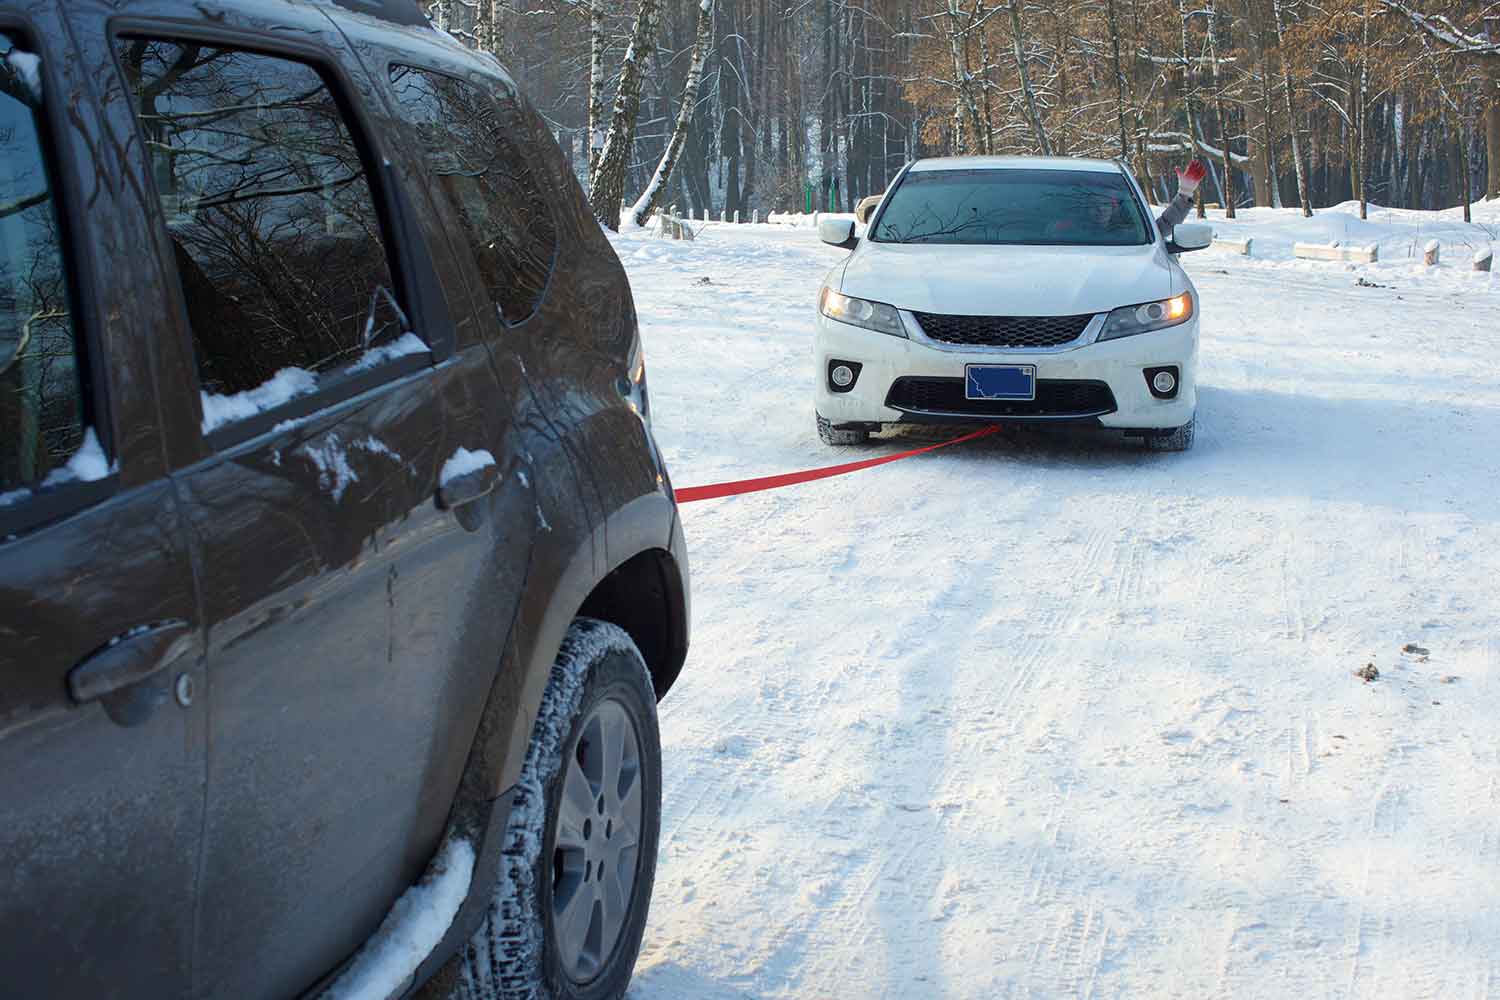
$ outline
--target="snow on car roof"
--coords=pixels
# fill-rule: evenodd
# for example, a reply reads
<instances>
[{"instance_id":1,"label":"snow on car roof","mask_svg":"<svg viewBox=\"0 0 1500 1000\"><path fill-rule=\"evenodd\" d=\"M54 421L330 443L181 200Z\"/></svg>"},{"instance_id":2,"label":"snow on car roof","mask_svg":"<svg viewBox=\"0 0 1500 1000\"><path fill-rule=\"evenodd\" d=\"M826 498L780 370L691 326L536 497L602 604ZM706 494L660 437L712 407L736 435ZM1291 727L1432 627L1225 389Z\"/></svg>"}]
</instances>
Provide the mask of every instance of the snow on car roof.
<instances>
[{"instance_id":1,"label":"snow on car roof","mask_svg":"<svg viewBox=\"0 0 1500 1000\"><path fill-rule=\"evenodd\" d=\"M1114 161L1085 158L1009 156L962 156L958 157L941 157L922 159L912 164L911 171L920 171L963 169L1037 169L1078 170L1098 172L1118 172L1119 166Z\"/></svg>"}]
</instances>

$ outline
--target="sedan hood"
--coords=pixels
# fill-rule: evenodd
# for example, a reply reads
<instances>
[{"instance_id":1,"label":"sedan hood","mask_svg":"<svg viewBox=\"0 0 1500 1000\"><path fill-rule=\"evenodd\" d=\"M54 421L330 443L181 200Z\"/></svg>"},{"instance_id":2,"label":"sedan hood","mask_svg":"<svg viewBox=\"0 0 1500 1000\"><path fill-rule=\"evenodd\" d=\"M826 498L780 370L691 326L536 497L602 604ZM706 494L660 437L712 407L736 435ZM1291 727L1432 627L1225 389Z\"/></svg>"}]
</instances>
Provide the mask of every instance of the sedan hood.
<instances>
[{"instance_id":1,"label":"sedan hood","mask_svg":"<svg viewBox=\"0 0 1500 1000\"><path fill-rule=\"evenodd\" d=\"M1159 246L1099 247L1013 245L991 246L874 243L863 242L847 263L839 290L846 295L887 303L906 310L967 315L1069 315L1103 312L1119 306L1166 298L1176 292L1168 256Z\"/></svg>"}]
</instances>

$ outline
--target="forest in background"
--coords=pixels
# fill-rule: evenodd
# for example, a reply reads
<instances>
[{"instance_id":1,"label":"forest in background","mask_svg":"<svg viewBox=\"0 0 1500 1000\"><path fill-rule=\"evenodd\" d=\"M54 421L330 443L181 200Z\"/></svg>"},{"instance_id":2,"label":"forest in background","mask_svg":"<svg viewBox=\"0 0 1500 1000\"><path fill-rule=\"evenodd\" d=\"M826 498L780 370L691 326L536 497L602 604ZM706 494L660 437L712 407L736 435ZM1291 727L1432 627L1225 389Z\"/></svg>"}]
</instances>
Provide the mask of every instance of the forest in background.
<instances>
[{"instance_id":1,"label":"forest in background","mask_svg":"<svg viewBox=\"0 0 1500 1000\"><path fill-rule=\"evenodd\" d=\"M919 156L992 153L1124 157L1153 197L1166 198L1175 187L1172 167L1198 155L1211 166L1199 202L1316 208L1354 199L1392 207L1434 209L1500 195L1500 0L431 0L429 14L465 43L493 52L512 74L567 152L606 224L623 201L670 205L691 213L851 209L861 197L880 193L905 162Z\"/></svg>"}]
</instances>

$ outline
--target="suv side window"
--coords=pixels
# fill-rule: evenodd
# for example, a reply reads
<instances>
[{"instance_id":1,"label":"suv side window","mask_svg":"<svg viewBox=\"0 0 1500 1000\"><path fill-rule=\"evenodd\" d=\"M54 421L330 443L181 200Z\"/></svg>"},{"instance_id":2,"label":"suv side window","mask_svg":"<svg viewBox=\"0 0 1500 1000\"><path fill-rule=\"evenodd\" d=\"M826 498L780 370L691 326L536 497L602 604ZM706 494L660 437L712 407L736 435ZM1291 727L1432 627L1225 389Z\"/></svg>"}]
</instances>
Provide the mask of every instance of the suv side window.
<instances>
[{"instance_id":1,"label":"suv side window","mask_svg":"<svg viewBox=\"0 0 1500 1000\"><path fill-rule=\"evenodd\" d=\"M101 479L106 472L96 439L86 431L80 360L71 313L60 222L53 200L46 153L43 147L42 84L39 59L0 33L0 508L29 496L33 489L76 479Z\"/></svg>"},{"instance_id":2,"label":"suv side window","mask_svg":"<svg viewBox=\"0 0 1500 1000\"><path fill-rule=\"evenodd\" d=\"M194 341L207 432L317 390L320 379L428 348L412 334L396 299L380 221L362 156L332 91L316 68L294 60L209 44L126 37L116 42L164 215Z\"/></svg>"},{"instance_id":3,"label":"suv side window","mask_svg":"<svg viewBox=\"0 0 1500 1000\"><path fill-rule=\"evenodd\" d=\"M393 65L389 71L400 109L421 138L430 171L462 223L491 301L507 325L519 324L534 314L544 295L559 243L549 200L536 181L516 141L530 132L522 104L513 94L505 93L496 98L458 79L409 66Z\"/></svg>"}]
</instances>

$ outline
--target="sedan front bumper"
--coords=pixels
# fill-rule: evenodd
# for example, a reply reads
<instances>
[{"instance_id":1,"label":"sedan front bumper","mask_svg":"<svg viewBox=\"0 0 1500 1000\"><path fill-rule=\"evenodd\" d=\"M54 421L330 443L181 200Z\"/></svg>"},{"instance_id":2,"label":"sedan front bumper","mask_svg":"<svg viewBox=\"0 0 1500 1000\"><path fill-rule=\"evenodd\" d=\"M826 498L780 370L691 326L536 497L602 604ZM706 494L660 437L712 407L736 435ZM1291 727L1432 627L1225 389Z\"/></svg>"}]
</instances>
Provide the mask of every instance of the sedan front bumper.
<instances>
[{"instance_id":1,"label":"sedan front bumper","mask_svg":"<svg viewBox=\"0 0 1500 1000\"><path fill-rule=\"evenodd\" d=\"M815 340L816 376L815 399L816 411L836 425L925 421L960 422L1089 422L1112 428L1169 429L1188 424L1196 411L1197 316L1180 326L1108 341L1032 351L965 347L894 337L817 315ZM970 406L963 401L962 383L969 364L1034 365L1038 397L1033 405ZM1161 399L1153 395L1144 372L1147 368L1176 367L1179 373L1175 398ZM858 362L858 378L846 391L834 391L829 382L829 366L833 361Z\"/></svg>"}]
</instances>

